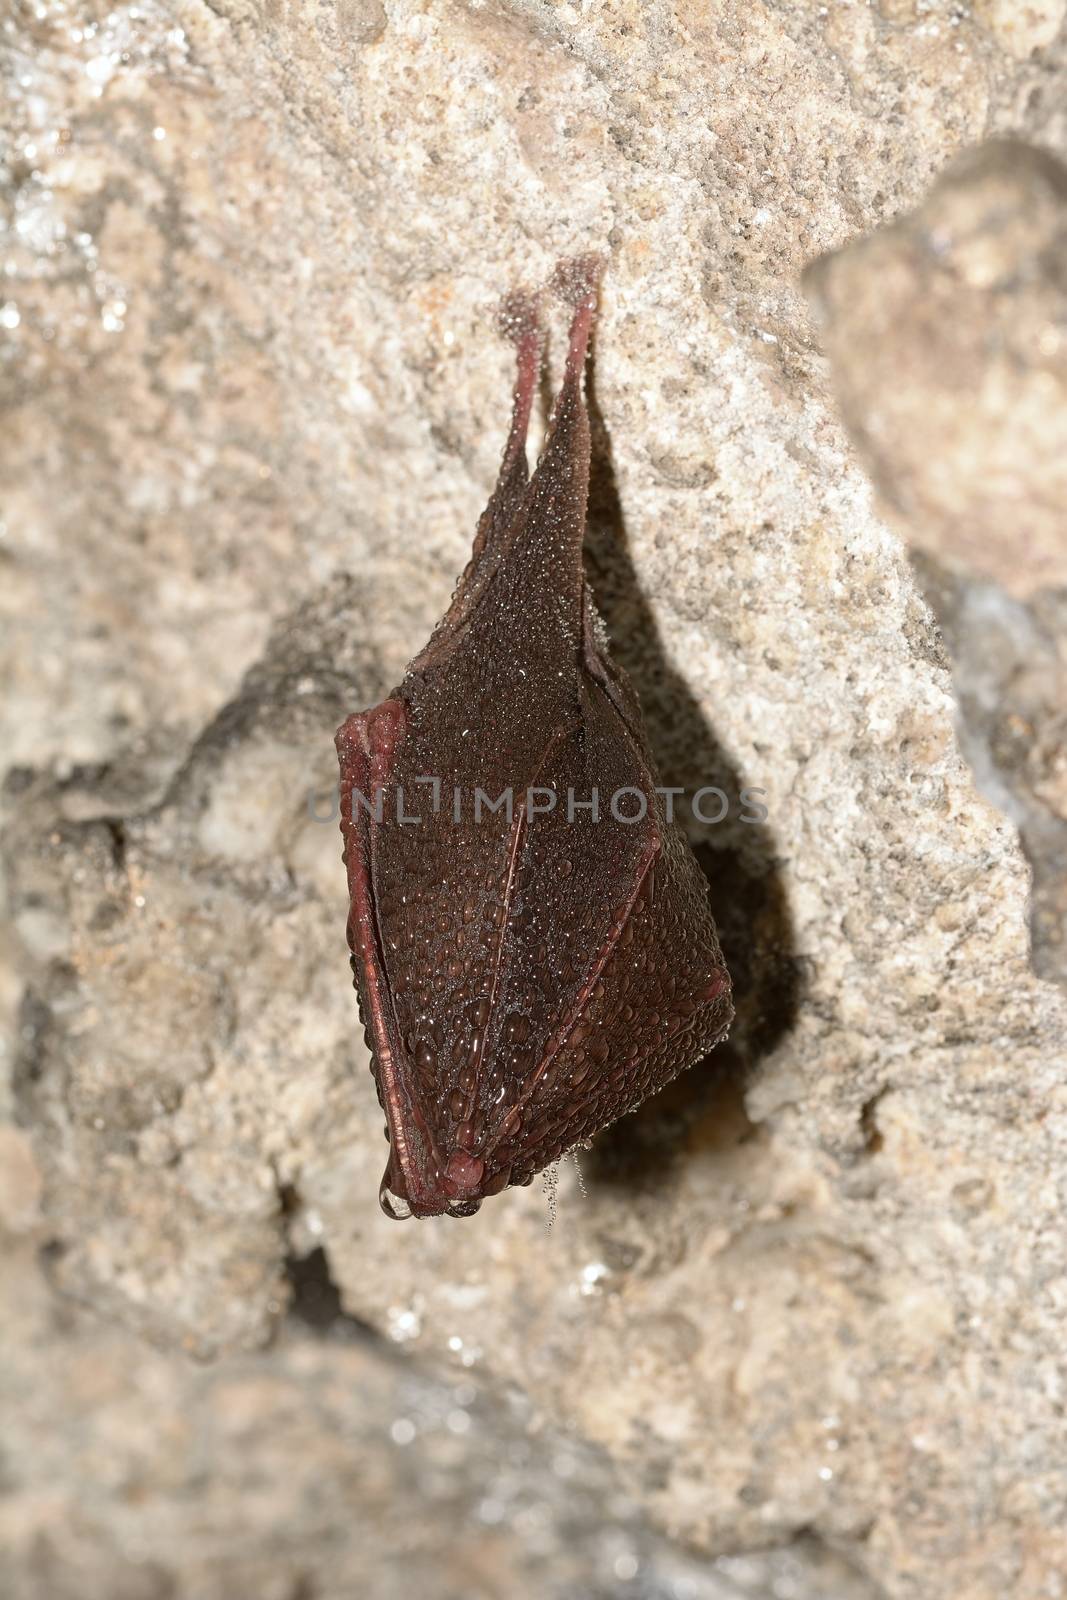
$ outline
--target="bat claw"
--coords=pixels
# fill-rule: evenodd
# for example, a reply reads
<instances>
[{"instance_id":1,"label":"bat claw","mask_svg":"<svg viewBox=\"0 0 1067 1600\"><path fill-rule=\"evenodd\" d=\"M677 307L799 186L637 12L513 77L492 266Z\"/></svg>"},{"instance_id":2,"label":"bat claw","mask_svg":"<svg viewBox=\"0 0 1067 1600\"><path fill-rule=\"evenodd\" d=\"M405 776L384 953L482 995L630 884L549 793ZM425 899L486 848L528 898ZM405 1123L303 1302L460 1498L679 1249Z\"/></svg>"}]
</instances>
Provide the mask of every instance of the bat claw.
<instances>
[{"instance_id":1,"label":"bat claw","mask_svg":"<svg viewBox=\"0 0 1067 1600\"><path fill-rule=\"evenodd\" d=\"M520 346L524 341L533 340L539 343L541 338L541 294L537 291L518 290L507 294L500 303L497 318L499 330L503 337Z\"/></svg>"},{"instance_id":2,"label":"bat claw","mask_svg":"<svg viewBox=\"0 0 1067 1600\"><path fill-rule=\"evenodd\" d=\"M550 281L551 289L557 297L577 311L586 308L591 310L595 308L601 278L605 268L605 256L592 252L558 261Z\"/></svg>"}]
</instances>

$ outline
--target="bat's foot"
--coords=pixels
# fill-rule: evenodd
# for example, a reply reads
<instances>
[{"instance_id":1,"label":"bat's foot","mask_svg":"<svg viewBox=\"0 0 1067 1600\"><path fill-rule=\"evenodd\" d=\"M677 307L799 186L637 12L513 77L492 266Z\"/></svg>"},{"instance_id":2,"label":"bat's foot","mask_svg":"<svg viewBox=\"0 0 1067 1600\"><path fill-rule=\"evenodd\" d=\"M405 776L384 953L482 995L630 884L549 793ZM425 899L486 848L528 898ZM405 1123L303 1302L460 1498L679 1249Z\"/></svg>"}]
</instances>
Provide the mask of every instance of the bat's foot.
<instances>
[{"instance_id":1,"label":"bat's foot","mask_svg":"<svg viewBox=\"0 0 1067 1600\"><path fill-rule=\"evenodd\" d=\"M541 332L541 291L515 290L506 295L500 303L497 315L498 328L502 336L520 347L524 341L532 338L540 342Z\"/></svg>"},{"instance_id":2,"label":"bat's foot","mask_svg":"<svg viewBox=\"0 0 1067 1600\"><path fill-rule=\"evenodd\" d=\"M534 395L540 375L544 352L544 334L540 314L540 294L516 290L505 297L499 308L498 323L500 332L516 346L516 375L513 396L512 424L501 476L508 472L524 449Z\"/></svg>"},{"instance_id":3,"label":"bat's foot","mask_svg":"<svg viewBox=\"0 0 1067 1600\"><path fill-rule=\"evenodd\" d=\"M605 265L605 258L596 254L587 254L558 262L551 281L552 289L560 299L575 309L570 330L566 370L568 380L579 380L585 364L589 339L596 313L600 281Z\"/></svg>"},{"instance_id":4,"label":"bat's foot","mask_svg":"<svg viewBox=\"0 0 1067 1600\"><path fill-rule=\"evenodd\" d=\"M551 291L560 299L577 311L587 306L591 309L595 309L600 283L606 264L605 256L595 253L589 253L558 261L550 282Z\"/></svg>"}]
</instances>

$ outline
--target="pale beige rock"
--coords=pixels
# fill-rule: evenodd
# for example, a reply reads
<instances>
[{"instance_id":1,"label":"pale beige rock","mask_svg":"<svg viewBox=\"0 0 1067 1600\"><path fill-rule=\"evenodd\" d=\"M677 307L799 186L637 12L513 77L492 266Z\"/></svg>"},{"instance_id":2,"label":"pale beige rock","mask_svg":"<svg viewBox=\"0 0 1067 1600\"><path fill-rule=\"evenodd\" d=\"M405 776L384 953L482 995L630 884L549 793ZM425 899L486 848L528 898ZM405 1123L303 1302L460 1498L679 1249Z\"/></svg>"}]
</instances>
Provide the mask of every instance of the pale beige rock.
<instances>
[{"instance_id":1,"label":"pale beige rock","mask_svg":"<svg viewBox=\"0 0 1067 1600\"><path fill-rule=\"evenodd\" d=\"M531 1422L608 1460L604 1494L578 1520L609 1529L620 1484L658 1530L713 1559L814 1537L889 1600L1052 1600L1067 1564L1062 1380L1066 1002L1028 970L1026 869L1011 826L980 797L955 745L950 671L899 540L881 524L840 427L798 283L804 263L914 207L957 148L1008 126L1064 149L1060 43L1020 60L996 21L945 4L814 5L391 0L380 6L185 0L114 8L90 1L10 18L12 148L4 254L6 565L3 656L12 916L25 935L15 1103L34 1139L52 1278L104 1318L155 1338L143 1410L130 1395L130 1345L103 1359L80 1323L70 1338L86 1393L103 1368L85 1451L84 1412L33 1325L18 1323L18 1361L57 1438L43 1468L20 1449L24 1503L59 1538L89 1490L96 1536L74 1552L104 1594L154 1592L116 1563L143 1472L126 1468L112 1497L94 1490L126 1427L165 1463L149 1532L166 1552L157 1593L270 1593L257 1542L284 1507L283 1535L349 1543L360 1470L389 1492L380 1430L334 1442L360 1374L341 1360L293 1386L288 1353L252 1354L281 1315L285 1254L321 1244L348 1309L424 1365L521 1393ZM471 1220L394 1228L374 1205L385 1150L348 981L338 838L305 812L306 789L330 782L332 720L390 685L443 609L495 470L506 420L509 358L490 326L501 289L545 278L556 256L589 247L609 254L596 359L599 446L590 559L598 601L645 702L667 781L766 788L768 823L717 828L705 848L741 1007L731 1055L695 1074L584 1158L588 1199L565 1171L554 1231L537 1191L504 1194ZM218 1458L250 1472L260 1419L287 1419L264 1497L195 1466ZM404 1506L440 1539L449 1506L446 1471L418 1478ZM160 1416L189 1431L194 1471L169 1473ZM62 1596L70 1567L38 1570L20 1545L24 1591ZM225 1354L190 1399L179 1349ZM393 1593L376 1544L364 1593ZM255 1368L243 1397L222 1394L236 1361ZM342 1491L316 1511L317 1462ZM473 1437L456 1470L476 1476L483 1444ZM252 1500L232 1567L219 1554ZM521 1564L497 1588L530 1592ZM843 1600L840 1572L813 1592Z\"/></svg>"},{"instance_id":2,"label":"pale beige rock","mask_svg":"<svg viewBox=\"0 0 1067 1600\"><path fill-rule=\"evenodd\" d=\"M834 369L843 415L894 517L916 548L937 558L920 564L920 575L953 654L965 747L982 788L1017 824L1035 875L1030 916L1036 971L1067 986L1067 275L1067 167L1046 153L1015 141L995 141L972 152L952 166L920 208L896 224L815 264L807 277Z\"/></svg>"},{"instance_id":3,"label":"pale beige rock","mask_svg":"<svg viewBox=\"0 0 1067 1600\"><path fill-rule=\"evenodd\" d=\"M504 1406L468 1372L441 1379L416 1372L332 1312L312 1273L297 1277L297 1310L316 1321L320 1338L298 1317L288 1319L271 1351L200 1365L183 1362L55 1302L24 1249L0 1262L0 1298L6 1342L0 1389L4 1421L5 1479L0 1504L0 1585L6 1600L246 1600L387 1600L408 1591L436 1600L470 1594L496 1600L537 1593L546 1597L685 1594L692 1600L826 1600L869 1600L869 1588L847 1564L815 1540L708 1565L651 1532L637 1505L620 1494L605 1456L536 1423L527 1406Z\"/></svg>"},{"instance_id":4,"label":"pale beige rock","mask_svg":"<svg viewBox=\"0 0 1067 1600\"><path fill-rule=\"evenodd\" d=\"M1052 45L1063 30L1067 12L1064 0L985 0L975 0L973 10L976 17L987 26L1001 44L1014 56L1024 60Z\"/></svg>"},{"instance_id":5,"label":"pale beige rock","mask_svg":"<svg viewBox=\"0 0 1067 1600\"><path fill-rule=\"evenodd\" d=\"M808 276L847 422L882 492L917 544L995 580L1010 594L1025 601L1042 588L1067 586L1067 273L1067 166L1016 141L984 145L954 165L917 212L812 268Z\"/></svg>"},{"instance_id":6,"label":"pale beige rock","mask_svg":"<svg viewBox=\"0 0 1067 1600\"><path fill-rule=\"evenodd\" d=\"M0 1124L0 1227L15 1235L31 1232L38 1223L41 1194L40 1176L28 1134L9 1124Z\"/></svg>"}]
</instances>

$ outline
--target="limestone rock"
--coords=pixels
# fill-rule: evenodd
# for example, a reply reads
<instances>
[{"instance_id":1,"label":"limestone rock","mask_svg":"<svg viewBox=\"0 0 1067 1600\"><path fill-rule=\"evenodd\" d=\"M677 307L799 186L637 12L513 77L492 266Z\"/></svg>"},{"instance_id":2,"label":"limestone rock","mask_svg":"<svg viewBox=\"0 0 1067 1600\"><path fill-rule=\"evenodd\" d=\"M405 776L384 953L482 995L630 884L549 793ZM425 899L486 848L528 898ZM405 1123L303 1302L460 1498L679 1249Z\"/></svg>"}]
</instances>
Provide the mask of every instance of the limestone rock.
<instances>
[{"instance_id":1,"label":"limestone rock","mask_svg":"<svg viewBox=\"0 0 1067 1600\"><path fill-rule=\"evenodd\" d=\"M880 0L873 6L610 0L49 0L6 19L12 157L3 172L7 1006L18 1003L12 1103L42 1173L11 1202L49 1247L44 1315L71 1318L69 1361L29 1321L16 1334L20 1393L38 1383L51 1440L32 1501L53 1540L45 1566L26 1544L8 1586L22 1600L68 1590L82 1555L98 1593L351 1594L352 1504L366 1492L373 1520L394 1485L379 1364L264 1347L289 1293L285 1261L322 1250L346 1310L392 1341L412 1383L484 1383L496 1430L512 1392L524 1407L521 1433L570 1438L605 1477L577 1516L587 1533L610 1527L622 1491L659 1536L711 1563L774 1547L779 1567L750 1567L749 1593L805 1562L809 1593L1050 1600L1067 1564L1062 1403L1067 1003L1027 963L1027 873L1014 828L979 792L954 736L954 697L941 637L898 537L881 522L836 412L800 287L802 268L914 207L959 147L1009 127L1063 152L1063 42L1055 5L1029 8L1025 29L1000 6ZM469 551L508 411L509 353L493 336L500 292L592 247L609 255L593 380L599 422L589 558L598 604L645 705L665 782L766 790L767 822L741 822L738 808L700 839L738 992L732 1055L696 1070L561 1177L556 1222L537 1190L501 1195L464 1223L388 1224L375 1195L385 1152L343 948L344 887L334 827L307 808L333 780L332 729L342 712L367 704L426 640ZM412 1479L408 1519L468 1526L448 1496L499 1461L475 1428ZM139 1544L135 1447L161 1460ZM442 1582L494 1591L463 1540ZM257 1545L279 1518L291 1565L254 1566ZM359 1593L395 1593L377 1543ZM530 1566L492 1569L500 1595L530 1592ZM262 1501L253 1448L279 1436ZM609 1556L611 1594L642 1579ZM96 1532L74 1548L86 1494ZM826 1550L845 1566L810 1582ZM198 1379L184 1353L218 1355Z\"/></svg>"},{"instance_id":2,"label":"limestone rock","mask_svg":"<svg viewBox=\"0 0 1067 1600\"><path fill-rule=\"evenodd\" d=\"M1067 981L1067 510L1067 167L1047 153L1015 141L996 141L972 151L947 171L917 212L818 263L808 275L847 424L895 518L911 542L929 558L919 564L920 579L949 639L966 749L984 791L1016 821L1035 876L1031 912L1035 968L1042 976Z\"/></svg>"},{"instance_id":3,"label":"limestone rock","mask_svg":"<svg viewBox=\"0 0 1067 1600\"><path fill-rule=\"evenodd\" d=\"M1024 601L1043 588L1067 587L1067 214L1067 167L1050 155L1016 141L995 141L968 153L941 178L924 204L906 218L818 264L809 274L846 420L883 494L922 548L967 565Z\"/></svg>"},{"instance_id":4,"label":"limestone rock","mask_svg":"<svg viewBox=\"0 0 1067 1600\"><path fill-rule=\"evenodd\" d=\"M201 1365L178 1360L54 1300L24 1247L5 1251L0 1280L6 1346L0 1381L5 1456L4 1492L0 1500L0 1585L7 1600L224 1600L235 1595L266 1600L388 1600L409 1589L433 1600L474 1593L498 1600L525 1594L610 1600L621 1590L648 1600L681 1593L693 1600L768 1600L787 1592L797 1600L871 1600L863 1579L817 1540L710 1564L675 1549L648 1527L637 1504L620 1493L605 1455L534 1425L528 1406L501 1404L470 1372L437 1379L415 1370L334 1310L312 1257L293 1269L294 1310L271 1350Z\"/></svg>"}]
</instances>

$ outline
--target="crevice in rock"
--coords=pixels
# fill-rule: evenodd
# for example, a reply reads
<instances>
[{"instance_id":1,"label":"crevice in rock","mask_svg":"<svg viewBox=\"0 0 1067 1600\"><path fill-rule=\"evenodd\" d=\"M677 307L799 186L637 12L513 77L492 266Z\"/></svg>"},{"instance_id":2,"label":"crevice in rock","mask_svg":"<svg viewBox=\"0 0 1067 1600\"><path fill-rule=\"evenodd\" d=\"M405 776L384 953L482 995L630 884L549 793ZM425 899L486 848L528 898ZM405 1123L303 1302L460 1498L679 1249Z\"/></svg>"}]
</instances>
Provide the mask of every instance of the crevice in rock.
<instances>
[{"instance_id":1,"label":"crevice in rock","mask_svg":"<svg viewBox=\"0 0 1067 1600\"><path fill-rule=\"evenodd\" d=\"M125 825L122 819L117 817L107 817L101 819L102 825L106 830L110 840L113 866L117 872L124 873L126 869L126 860L127 838Z\"/></svg>"},{"instance_id":2,"label":"crevice in rock","mask_svg":"<svg viewBox=\"0 0 1067 1600\"><path fill-rule=\"evenodd\" d=\"M341 1293L332 1275L327 1253L321 1245L303 1253L292 1248L284 1259L283 1267L289 1290L287 1318L321 1337L344 1341L365 1340L376 1341L378 1336L372 1329L344 1309ZM299 1215L303 1208L303 1199L294 1183L278 1180L277 1185L279 1204L279 1220L283 1239L290 1235L291 1220Z\"/></svg>"},{"instance_id":3,"label":"crevice in rock","mask_svg":"<svg viewBox=\"0 0 1067 1600\"><path fill-rule=\"evenodd\" d=\"M284 1260L285 1272L290 1291L289 1317L317 1335L335 1340L373 1340L377 1337L368 1326L344 1310L340 1292L332 1277L326 1252L320 1245L304 1256L290 1255Z\"/></svg>"},{"instance_id":4,"label":"crevice in rock","mask_svg":"<svg viewBox=\"0 0 1067 1600\"><path fill-rule=\"evenodd\" d=\"M733 983L736 1013L729 1041L599 1137L587 1173L591 1183L661 1182L664 1164L703 1143L691 1137L697 1124L714 1130L714 1148L731 1148L752 1134L743 1097L754 1070L792 1030L798 1011L802 976L783 873L782 851L766 820L738 821L739 810L714 827L694 825L690 833L698 863L706 877L723 951ZM592 453L586 550L588 576L619 662L637 690L662 782L691 792L713 783L735 802L750 782L723 745L686 680L666 654L654 611L643 593L633 565L609 434L597 399L595 348L586 374Z\"/></svg>"},{"instance_id":5,"label":"crevice in rock","mask_svg":"<svg viewBox=\"0 0 1067 1600\"><path fill-rule=\"evenodd\" d=\"M863 1139L863 1155L872 1156L880 1152L884 1145L884 1136L878 1125L877 1110L879 1104L889 1092L888 1087L883 1087L865 1101L860 1110L860 1128Z\"/></svg>"}]
</instances>

